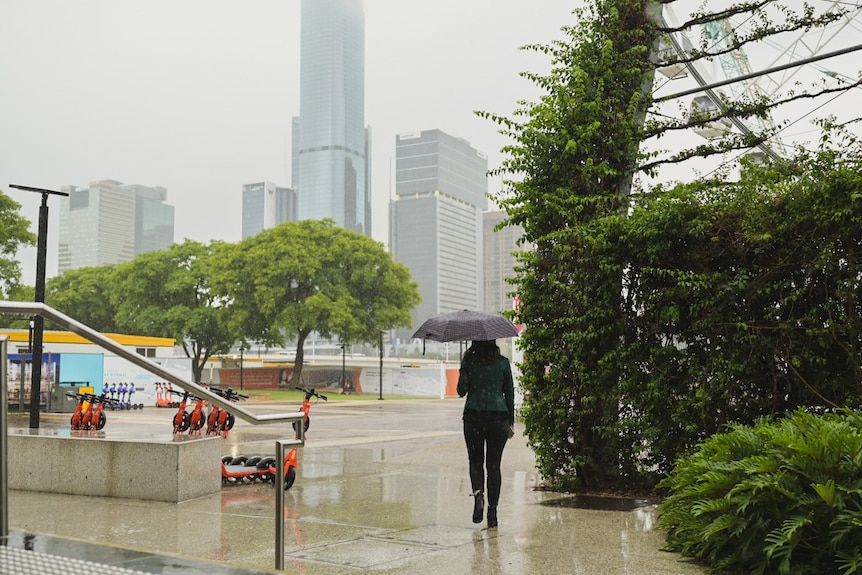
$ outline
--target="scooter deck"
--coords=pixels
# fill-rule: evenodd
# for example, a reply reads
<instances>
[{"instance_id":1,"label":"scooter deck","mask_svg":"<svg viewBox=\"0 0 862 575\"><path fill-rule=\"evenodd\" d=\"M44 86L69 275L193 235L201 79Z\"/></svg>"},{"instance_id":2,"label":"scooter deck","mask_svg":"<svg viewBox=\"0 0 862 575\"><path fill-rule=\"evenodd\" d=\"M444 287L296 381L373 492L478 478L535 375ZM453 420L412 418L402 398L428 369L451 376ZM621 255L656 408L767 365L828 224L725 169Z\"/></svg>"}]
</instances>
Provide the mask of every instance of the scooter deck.
<instances>
[{"instance_id":1,"label":"scooter deck","mask_svg":"<svg viewBox=\"0 0 862 575\"><path fill-rule=\"evenodd\" d=\"M271 467L267 469L258 469L254 466L236 465L227 465L222 462L222 476L236 478L275 472L275 468Z\"/></svg>"}]
</instances>

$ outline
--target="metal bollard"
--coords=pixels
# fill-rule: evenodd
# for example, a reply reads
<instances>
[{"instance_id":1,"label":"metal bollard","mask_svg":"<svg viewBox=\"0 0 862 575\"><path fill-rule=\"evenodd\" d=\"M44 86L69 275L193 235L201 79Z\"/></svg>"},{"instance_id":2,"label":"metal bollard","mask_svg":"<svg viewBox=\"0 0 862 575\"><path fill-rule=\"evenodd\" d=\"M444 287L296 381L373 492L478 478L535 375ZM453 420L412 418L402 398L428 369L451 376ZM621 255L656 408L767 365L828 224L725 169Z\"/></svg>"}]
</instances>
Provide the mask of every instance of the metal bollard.
<instances>
[{"instance_id":1,"label":"metal bollard","mask_svg":"<svg viewBox=\"0 0 862 575\"><path fill-rule=\"evenodd\" d=\"M9 533L8 488L8 385L7 379L8 345L8 336L0 336L0 545L6 545Z\"/></svg>"},{"instance_id":2,"label":"metal bollard","mask_svg":"<svg viewBox=\"0 0 862 575\"><path fill-rule=\"evenodd\" d=\"M284 570L284 544L285 522L284 518L285 496L285 474L284 461L288 449L304 445L304 435L305 429L303 424L304 416L303 412L298 412L296 420L299 438L288 440L277 440L275 444L276 452L276 470L275 487L276 491L275 504L275 569Z\"/></svg>"}]
</instances>

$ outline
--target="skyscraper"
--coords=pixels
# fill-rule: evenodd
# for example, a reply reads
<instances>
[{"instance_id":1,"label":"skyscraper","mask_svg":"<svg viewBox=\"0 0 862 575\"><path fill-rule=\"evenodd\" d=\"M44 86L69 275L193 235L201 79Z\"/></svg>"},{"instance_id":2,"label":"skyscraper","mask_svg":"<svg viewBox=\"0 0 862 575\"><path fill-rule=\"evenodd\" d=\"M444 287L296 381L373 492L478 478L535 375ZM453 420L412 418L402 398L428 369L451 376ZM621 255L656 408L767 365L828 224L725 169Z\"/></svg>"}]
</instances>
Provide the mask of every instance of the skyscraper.
<instances>
[{"instance_id":1,"label":"skyscraper","mask_svg":"<svg viewBox=\"0 0 862 575\"><path fill-rule=\"evenodd\" d=\"M139 185L128 185L122 187L127 192L132 193L135 197L135 256L151 251L165 249L174 242L174 225L175 219L174 206L165 203L167 196L167 189L160 186L150 187Z\"/></svg>"},{"instance_id":2,"label":"skyscraper","mask_svg":"<svg viewBox=\"0 0 862 575\"><path fill-rule=\"evenodd\" d=\"M293 123L292 184L297 191L298 219L333 219L341 227L371 235L369 135L364 124L364 17L362 0L303 0L301 22L300 113Z\"/></svg>"},{"instance_id":3,"label":"skyscraper","mask_svg":"<svg viewBox=\"0 0 862 575\"><path fill-rule=\"evenodd\" d=\"M256 235L264 229L271 228L287 221L296 221L296 193L294 189L278 187L273 182L258 182L250 184L243 185L242 192L242 239Z\"/></svg>"},{"instance_id":4,"label":"skyscraper","mask_svg":"<svg viewBox=\"0 0 862 575\"><path fill-rule=\"evenodd\" d=\"M484 267L484 311L488 313L498 313L502 311L512 309L512 296L507 295L516 288L507 281L515 276L514 269L517 261L513 253L517 250L525 250L529 248L523 246L519 247L518 242L523 235L523 229L519 226L509 225L499 230L494 229L506 218L506 213L502 211L490 211L483 214L484 237L483 241L484 251L483 255Z\"/></svg>"},{"instance_id":5,"label":"skyscraper","mask_svg":"<svg viewBox=\"0 0 862 575\"><path fill-rule=\"evenodd\" d=\"M473 148L468 142L437 130L430 130L396 136L396 197L390 207L390 245L393 259L409 267L413 280L418 283L422 301L413 311L413 327L417 326L431 315L464 309L479 310L483 309L483 251L482 212L487 208L487 157ZM403 339L405 332L401 332L397 335Z\"/></svg>"},{"instance_id":6,"label":"skyscraper","mask_svg":"<svg viewBox=\"0 0 862 575\"><path fill-rule=\"evenodd\" d=\"M165 188L123 184L112 179L90 182L88 189L74 186L64 186L60 189L70 195L61 199L60 210L58 273L88 266L98 266L126 262L143 253L168 247L174 242L174 207L164 203L167 193Z\"/></svg>"}]
</instances>

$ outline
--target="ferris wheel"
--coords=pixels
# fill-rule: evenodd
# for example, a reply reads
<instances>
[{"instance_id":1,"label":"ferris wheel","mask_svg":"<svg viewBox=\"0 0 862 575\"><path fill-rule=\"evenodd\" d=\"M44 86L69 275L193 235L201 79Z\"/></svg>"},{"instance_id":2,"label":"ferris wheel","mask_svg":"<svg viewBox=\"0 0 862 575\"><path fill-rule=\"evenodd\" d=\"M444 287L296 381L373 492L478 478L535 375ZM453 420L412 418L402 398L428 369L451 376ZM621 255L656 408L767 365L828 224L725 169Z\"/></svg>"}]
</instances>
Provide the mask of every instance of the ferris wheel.
<instances>
[{"instance_id":1,"label":"ferris wheel","mask_svg":"<svg viewBox=\"0 0 862 575\"><path fill-rule=\"evenodd\" d=\"M818 13L841 15L826 27L764 39L745 48L736 47L737 32L749 30L750 24L741 16L739 22L726 18L690 27L662 37L659 49L659 62L684 58L692 52L692 38L718 55L709 62L702 60L657 68L663 77L657 75L653 94L670 88L671 80L686 78L695 82L694 88L683 92L691 97L686 113L718 116L726 99L746 99L753 102L775 97L797 88L803 77L810 82L815 75L820 82L830 82L835 85L858 81L834 65L836 61L818 58L828 56L835 50L857 42L862 35L862 5L848 6L847 0L823 0ZM749 118L717 118L693 129L697 136L708 139L723 138L735 131L742 133L769 133L769 139L758 146L758 153L778 159L789 154L783 129L810 113L814 107L809 101L807 111L803 105L792 106L790 116L784 117L780 128L771 114ZM673 29L680 28L685 21L678 18L669 4L663 4L658 18L660 26ZM748 52L757 53L757 70L764 73L755 73ZM841 65L849 65L846 58Z\"/></svg>"}]
</instances>

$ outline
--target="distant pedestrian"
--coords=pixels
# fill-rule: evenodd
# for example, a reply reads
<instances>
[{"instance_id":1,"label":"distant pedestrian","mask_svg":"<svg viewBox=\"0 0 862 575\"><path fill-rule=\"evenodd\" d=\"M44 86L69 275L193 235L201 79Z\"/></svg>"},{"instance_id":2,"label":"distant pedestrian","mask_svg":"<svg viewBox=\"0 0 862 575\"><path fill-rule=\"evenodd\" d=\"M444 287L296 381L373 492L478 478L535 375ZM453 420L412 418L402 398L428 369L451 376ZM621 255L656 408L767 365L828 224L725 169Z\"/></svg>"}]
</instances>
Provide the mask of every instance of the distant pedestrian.
<instances>
[{"instance_id":1,"label":"distant pedestrian","mask_svg":"<svg viewBox=\"0 0 862 575\"><path fill-rule=\"evenodd\" d=\"M466 398L463 416L464 435L469 459L469 469L474 505L472 521L479 524L483 519L486 476L487 470L487 497L488 501L487 524L488 528L497 527L497 508L502 483L501 468L502 455L507 440L514 436L514 389L510 361L500 351L494 340L473 341L462 360L457 388L458 395Z\"/></svg>"}]
</instances>

